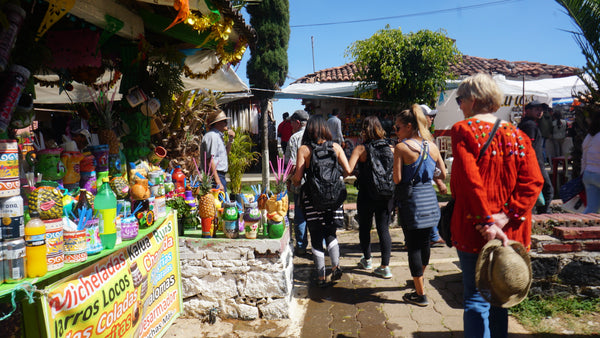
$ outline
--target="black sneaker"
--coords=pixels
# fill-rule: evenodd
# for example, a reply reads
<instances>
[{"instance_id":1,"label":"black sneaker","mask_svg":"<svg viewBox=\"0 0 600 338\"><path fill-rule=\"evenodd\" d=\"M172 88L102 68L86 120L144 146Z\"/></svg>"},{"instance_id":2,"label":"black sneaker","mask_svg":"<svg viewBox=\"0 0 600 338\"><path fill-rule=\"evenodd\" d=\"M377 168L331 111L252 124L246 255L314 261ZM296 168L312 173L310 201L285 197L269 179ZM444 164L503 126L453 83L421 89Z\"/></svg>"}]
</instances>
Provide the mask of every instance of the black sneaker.
<instances>
[{"instance_id":1,"label":"black sneaker","mask_svg":"<svg viewBox=\"0 0 600 338\"><path fill-rule=\"evenodd\" d=\"M408 303L423 307L427 306L429 304L426 295L419 295L415 292L411 293L407 293L403 295L403 300Z\"/></svg>"},{"instance_id":2,"label":"black sneaker","mask_svg":"<svg viewBox=\"0 0 600 338\"><path fill-rule=\"evenodd\" d=\"M295 250L296 256L305 256L307 254L307 250L304 248L296 248Z\"/></svg>"},{"instance_id":3,"label":"black sneaker","mask_svg":"<svg viewBox=\"0 0 600 338\"><path fill-rule=\"evenodd\" d=\"M316 282L317 287L322 288L326 288L330 286L332 284L326 281L328 280L325 280L317 279Z\"/></svg>"},{"instance_id":4,"label":"black sneaker","mask_svg":"<svg viewBox=\"0 0 600 338\"><path fill-rule=\"evenodd\" d=\"M332 270L331 279L332 281L341 279L343 272L343 271L339 265L336 269Z\"/></svg>"}]
</instances>

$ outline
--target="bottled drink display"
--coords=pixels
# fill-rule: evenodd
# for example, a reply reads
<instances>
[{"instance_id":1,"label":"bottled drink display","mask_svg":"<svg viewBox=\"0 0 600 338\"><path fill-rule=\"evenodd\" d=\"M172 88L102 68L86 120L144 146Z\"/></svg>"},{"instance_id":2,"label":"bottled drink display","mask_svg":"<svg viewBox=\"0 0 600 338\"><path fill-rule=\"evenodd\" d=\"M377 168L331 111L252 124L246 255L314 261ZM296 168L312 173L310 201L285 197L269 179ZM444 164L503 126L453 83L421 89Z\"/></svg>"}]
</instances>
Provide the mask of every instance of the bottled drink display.
<instances>
[{"instance_id":1,"label":"bottled drink display","mask_svg":"<svg viewBox=\"0 0 600 338\"><path fill-rule=\"evenodd\" d=\"M116 196L110 187L108 180L108 178L105 178L94 200L94 210L97 211L99 222L99 232L103 248L107 249L111 249L115 246L117 237L116 230L116 222L117 200Z\"/></svg>"},{"instance_id":2,"label":"bottled drink display","mask_svg":"<svg viewBox=\"0 0 600 338\"><path fill-rule=\"evenodd\" d=\"M35 211L30 214L30 220L26 223L25 228L26 260L26 274L28 278L39 277L44 276L47 272L47 259L46 261L47 250L45 238L45 224L39 217L39 213Z\"/></svg>"}]
</instances>

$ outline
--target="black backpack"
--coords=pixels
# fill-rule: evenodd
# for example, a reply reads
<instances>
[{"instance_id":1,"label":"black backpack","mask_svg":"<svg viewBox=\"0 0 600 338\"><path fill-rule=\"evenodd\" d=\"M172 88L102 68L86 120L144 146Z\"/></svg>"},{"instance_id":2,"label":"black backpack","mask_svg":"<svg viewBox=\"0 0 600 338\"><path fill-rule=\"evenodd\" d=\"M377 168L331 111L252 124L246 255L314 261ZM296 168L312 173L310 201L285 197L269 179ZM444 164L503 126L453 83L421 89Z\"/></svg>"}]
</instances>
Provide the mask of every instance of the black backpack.
<instances>
[{"instance_id":1,"label":"black backpack","mask_svg":"<svg viewBox=\"0 0 600 338\"><path fill-rule=\"evenodd\" d=\"M367 153L366 169L364 173L361 173L365 181L363 187L366 187L368 195L371 199L378 200L388 200L392 198L394 190L393 173L393 153L387 141L382 139L369 142L365 146Z\"/></svg>"},{"instance_id":2,"label":"black backpack","mask_svg":"<svg viewBox=\"0 0 600 338\"><path fill-rule=\"evenodd\" d=\"M306 181L304 185L307 194L313 205L314 209L322 211L327 210L336 210L344 201L346 197L346 189L345 184L342 179L342 171L338 161L337 156L334 150L332 141L328 141L319 145L311 143L312 152L310 165L306 172Z\"/></svg>"}]
</instances>

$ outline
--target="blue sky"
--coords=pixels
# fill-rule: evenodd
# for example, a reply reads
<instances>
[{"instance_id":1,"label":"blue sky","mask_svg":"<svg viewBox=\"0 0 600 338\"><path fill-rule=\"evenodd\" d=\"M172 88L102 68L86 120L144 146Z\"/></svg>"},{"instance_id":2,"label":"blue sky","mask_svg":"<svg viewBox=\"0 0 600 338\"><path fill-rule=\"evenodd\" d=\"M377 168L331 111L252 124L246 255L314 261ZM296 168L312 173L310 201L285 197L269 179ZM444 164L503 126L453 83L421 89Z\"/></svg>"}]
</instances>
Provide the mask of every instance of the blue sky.
<instances>
[{"instance_id":1,"label":"blue sky","mask_svg":"<svg viewBox=\"0 0 600 338\"><path fill-rule=\"evenodd\" d=\"M415 32L424 29L435 31L444 29L449 37L456 40L457 47L461 53L478 57L503 59L510 61L527 61L578 67L584 66L585 60L570 31L575 30L575 26L559 5L553 0L373 0L366 1L345 0L290 0L290 22L291 32L288 51L289 71L284 87L299 78L313 72L313 58L310 38L314 36L314 70L339 66L352 61L344 55L347 47L355 41L366 39L389 24L391 28L400 28L404 33ZM304 108L298 99L284 99L274 102L275 116L279 124L282 112ZM246 64L250 55L249 49L235 72L247 83Z\"/></svg>"}]
</instances>

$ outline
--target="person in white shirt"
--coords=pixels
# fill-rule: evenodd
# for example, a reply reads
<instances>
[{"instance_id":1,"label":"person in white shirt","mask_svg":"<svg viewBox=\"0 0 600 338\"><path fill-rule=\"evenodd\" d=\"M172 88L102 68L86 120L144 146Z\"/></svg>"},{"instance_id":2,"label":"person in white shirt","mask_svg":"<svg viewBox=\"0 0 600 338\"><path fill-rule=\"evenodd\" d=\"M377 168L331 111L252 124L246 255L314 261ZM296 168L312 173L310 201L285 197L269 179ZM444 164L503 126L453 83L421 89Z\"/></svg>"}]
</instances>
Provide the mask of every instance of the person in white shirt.
<instances>
[{"instance_id":1,"label":"person in white shirt","mask_svg":"<svg viewBox=\"0 0 600 338\"><path fill-rule=\"evenodd\" d=\"M600 213L600 114L596 113L597 114L591 114L588 132L582 144L582 171L583 175L582 180L584 184L586 193L587 203L584 213Z\"/></svg>"},{"instance_id":2,"label":"person in white shirt","mask_svg":"<svg viewBox=\"0 0 600 338\"><path fill-rule=\"evenodd\" d=\"M333 110L331 116L327 121L328 126L332 136L332 140L340 145L342 145L342 144L344 140L342 130L341 120L337 117L338 113L338 111L337 110Z\"/></svg>"}]
</instances>

